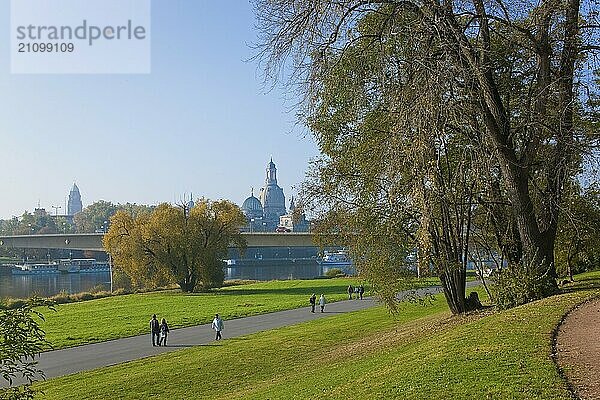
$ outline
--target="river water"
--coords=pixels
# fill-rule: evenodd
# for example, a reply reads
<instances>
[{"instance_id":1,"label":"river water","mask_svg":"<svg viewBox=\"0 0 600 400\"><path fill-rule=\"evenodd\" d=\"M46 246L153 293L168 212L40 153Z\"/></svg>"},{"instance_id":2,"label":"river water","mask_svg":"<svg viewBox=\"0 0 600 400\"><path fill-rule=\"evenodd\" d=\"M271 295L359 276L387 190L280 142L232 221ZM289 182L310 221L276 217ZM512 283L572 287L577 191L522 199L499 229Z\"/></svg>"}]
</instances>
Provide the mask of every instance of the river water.
<instances>
[{"instance_id":1,"label":"river water","mask_svg":"<svg viewBox=\"0 0 600 400\"><path fill-rule=\"evenodd\" d=\"M101 286L103 290L110 290L110 276L109 272L91 273L71 273L24 275L12 275L9 269L0 267L0 298L10 297L15 298L27 298L35 294L43 297L52 296L64 291L71 294L88 291ZM225 279L244 279L264 281L273 280L300 279L309 279L319 276L323 272L315 260L254 260L249 264L241 262L236 265L225 266Z\"/></svg>"},{"instance_id":2,"label":"river water","mask_svg":"<svg viewBox=\"0 0 600 400\"><path fill-rule=\"evenodd\" d=\"M70 294L88 291L95 287L102 286L103 290L110 290L110 276L109 272L91 273L53 274L19 275L13 275L9 272L3 272L0 276L0 298L8 297L19 298L27 298L35 294L42 297L52 296L61 292L65 291Z\"/></svg>"}]
</instances>

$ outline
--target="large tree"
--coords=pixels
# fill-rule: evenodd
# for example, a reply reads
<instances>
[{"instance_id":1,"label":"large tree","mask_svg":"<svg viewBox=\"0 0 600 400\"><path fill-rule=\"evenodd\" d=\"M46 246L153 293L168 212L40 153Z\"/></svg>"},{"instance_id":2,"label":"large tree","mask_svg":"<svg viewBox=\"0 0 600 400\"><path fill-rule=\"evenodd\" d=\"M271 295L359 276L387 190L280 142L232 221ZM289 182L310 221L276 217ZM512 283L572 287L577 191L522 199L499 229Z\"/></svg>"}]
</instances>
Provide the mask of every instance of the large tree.
<instances>
[{"instance_id":1,"label":"large tree","mask_svg":"<svg viewBox=\"0 0 600 400\"><path fill-rule=\"evenodd\" d=\"M587 99L596 89L588 75L590 53L600 50L596 44L598 23L591 2L545 0L538 2L500 0L490 3L477 0L462 2L429 0L423 1L337 1L255 0L260 29L259 56L270 76L277 76L283 66L292 68L291 78L305 96L303 114L324 155L316 174L322 190L320 196L329 196L330 204L354 215L370 210L365 221L389 218L404 226L409 237L416 232L422 259L432 262L440 271L457 271L445 291L453 312L465 312L463 273L472 212L490 213L500 249L515 268L532 265L535 279L546 282L542 296L555 290L554 246L563 190L595 138L585 130L590 124L581 123L591 115ZM456 148L463 146L468 157L464 158Z\"/></svg>"},{"instance_id":2,"label":"large tree","mask_svg":"<svg viewBox=\"0 0 600 400\"><path fill-rule=\"evenodd\" d=\"M120 209L111 219L110 228L103 241L105 249L111 255L116 266L127 274L138 285L154 285L164 282L177 283L183 291L190 292L196 289L205 289L220 286L224 279L222 259L226 258L229 244L242 248L246 245L239 229L247 222L240 208L227 200L213 201L201 198L190 210L187 205L175 206L166 203L161 204L151 211L134 216Z\"/></svg>"}]
</instances>

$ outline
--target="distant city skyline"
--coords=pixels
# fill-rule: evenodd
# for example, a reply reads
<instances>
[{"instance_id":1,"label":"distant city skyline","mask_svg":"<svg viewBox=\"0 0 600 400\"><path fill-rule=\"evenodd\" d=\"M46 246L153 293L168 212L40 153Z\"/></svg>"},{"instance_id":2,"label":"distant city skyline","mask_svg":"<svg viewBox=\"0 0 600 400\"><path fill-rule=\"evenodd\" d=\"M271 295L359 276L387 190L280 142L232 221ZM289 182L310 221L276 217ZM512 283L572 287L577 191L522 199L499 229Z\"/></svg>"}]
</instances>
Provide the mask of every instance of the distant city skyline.
<instances>
[{"instance_id":1,"label":"distant city skyline","mask_svg":"<svg viewBox=\"0 0 600 400\"><path fill-rule=\"evenodd\" d=\"M303 180L310 159L318 154L317 147L304 128L297 125L294 95L278 87L266 91L256 63L246 62L253 54L250 44L255 40L254 17L250 3L240 1L230 8L217 3L194 0L175 0L168 2L152 1L152 73L145 75L25 75L11 74L9 57L0 57L0 118L3 122L0 137L3 171L0 177L0 219L7 219L35 209L38 203L50 213L55 214L55 206L64 208L66 197L74 182L80 187L84 207L99 200L121 203L153 204L179 201L193 192L194 197L223 198L241 204L255 184L264 180L264 167L272 155L280 171L279 184L290 195L294 194L290 188ZM0 18L8 25L10 18L9 1L0 3ZM7 29L0 43L0 54L9 54L9 33Z\"/></svg>"}]
</instances>

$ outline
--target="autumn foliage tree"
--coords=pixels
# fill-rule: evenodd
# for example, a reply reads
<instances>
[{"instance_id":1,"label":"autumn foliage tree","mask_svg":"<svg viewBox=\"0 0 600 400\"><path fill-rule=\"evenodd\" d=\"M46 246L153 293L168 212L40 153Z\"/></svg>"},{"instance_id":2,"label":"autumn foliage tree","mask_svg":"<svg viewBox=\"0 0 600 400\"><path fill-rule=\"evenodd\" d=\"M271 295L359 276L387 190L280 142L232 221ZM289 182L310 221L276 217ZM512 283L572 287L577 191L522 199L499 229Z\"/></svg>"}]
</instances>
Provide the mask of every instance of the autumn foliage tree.
<instances>
[{"instance_id":1,"label":"autumn foliage tree","mask_svg":"<svg viewBox=\"0 0 600 400\"><path fill-rule=\"evenodd\" d=\"M103 239L104 247L113 259L115 266L127 274L137 286L155 286L166 282L177 283L184 292L221 286L224 278L222 259L227 257L228 246L234 245L240 248L245 248L245 241L241 235L240 228L247 222L240 208L227 200L212 201L200 198L191 209L187 205L175 206L163 202L152 211L134 216L120 209L111 219L110 229Z\"/></svg>"}]
</instances>

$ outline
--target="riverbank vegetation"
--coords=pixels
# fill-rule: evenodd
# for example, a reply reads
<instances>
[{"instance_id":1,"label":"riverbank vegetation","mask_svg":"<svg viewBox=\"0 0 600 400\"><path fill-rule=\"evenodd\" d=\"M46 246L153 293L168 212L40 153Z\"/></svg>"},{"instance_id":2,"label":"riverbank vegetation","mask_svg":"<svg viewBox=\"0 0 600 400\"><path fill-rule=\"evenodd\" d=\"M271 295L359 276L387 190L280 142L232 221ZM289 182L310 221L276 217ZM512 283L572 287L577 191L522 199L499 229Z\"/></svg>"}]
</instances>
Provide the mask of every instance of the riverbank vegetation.
<instances>
[{"instance_id":1,"label":"riverbank vegetation","mask_svg":"<svg viewBox=\"0 0 600 400\"><path fill-rule=\"evenodd\" d=\"M382 307L337 316L179 351L121 365L50 380L36 385L46 393L43 399L142 399L150 397L165 398L287 398L292 399L399 398L404 399L451 398L526 399L567 400L571 397L552 360L552 332L565 313L577 304L591 297L600 295L600 272L577 276L564 293L504 311L487 310L460 316L452 316L442 297L438 295L434 303L426 307L413 303L403 303L394 318Z\"/></svg>"}]
</instances>

